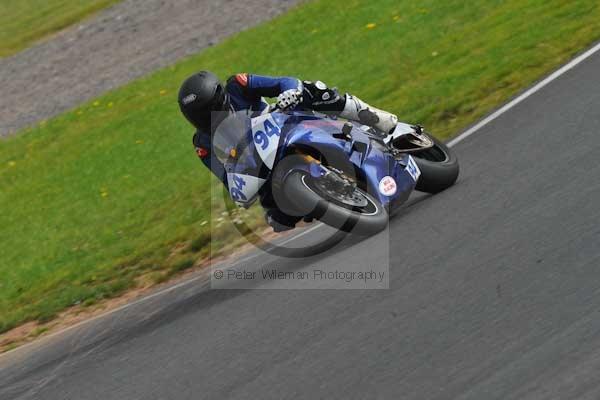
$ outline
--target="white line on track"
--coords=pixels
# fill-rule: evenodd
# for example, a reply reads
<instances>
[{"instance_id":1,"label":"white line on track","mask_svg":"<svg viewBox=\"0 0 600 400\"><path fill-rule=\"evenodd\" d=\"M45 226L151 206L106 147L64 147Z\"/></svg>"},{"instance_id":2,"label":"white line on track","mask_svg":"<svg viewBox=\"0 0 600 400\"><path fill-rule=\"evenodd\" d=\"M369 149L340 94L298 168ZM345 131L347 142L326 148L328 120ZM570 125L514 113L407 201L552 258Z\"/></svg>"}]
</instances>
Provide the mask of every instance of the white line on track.
<instances>
[{"instance_id":1,"label":"white line on track","mask_svg":"<svg viewBox=\"0 0 600 400\"><path fill-rule=\"evenodd\" d=\"M297 234L293 235L280 243L277 244L277 246L282 246L305 235L314 231L324 225L319 222L313 226ZM243 263L253 259L263 254L264 253L256 252L236 261L234 265Z\"/></svg>"},{"instance_id":2,"label":"white line on track","mask_svg":"<svg viewBox=\"0 0 600 400\"><path fill-rule=\"evenodd\" d=\"M476 132L480 129L500 116L556 79L582 62L600 50L600 43L597 43L596 45L575 58L535 85L505 105L482 120L447 143L449 147L453 146Z\"/></svg>"},{"instance_id":3,"label":"white line on track","mask_svg":"<svg viewBox=\"0 0 600 400\"><path fill-rule=\"evenodd\" d=\"M600 50L600 43L598 43L575 58L535 85L471 127L447 143L450 148L473 134L494 120L556 79L593 55ZM38 344L53 337L63 334L78 327L96 320L118 312L133 306L197 281L205 277L204 275L200 275L161 290L112 310L43 337L40 341L34 341L23 345L0 355L0 359L5 357L14 352L21 351L33 345ZM283 241L280 245L286 244L319 228L323 224L319 224L306 230ZM250 260L258 256L261 253L256 253L246 258L238 261L237 263Z\"/></svg>"},{"instance_id":4,"label":"white line on track","mask_svg":"<svg viewBox=\"0 0 600 400\"><path fill-rule=\"evenodd\" d=\"M323 223L318 223L316 224L310 228L298 234L293 236L280 243L279 246L284 245L305 235L314 231L324 225Z\"/></svg>"}]
</instances>

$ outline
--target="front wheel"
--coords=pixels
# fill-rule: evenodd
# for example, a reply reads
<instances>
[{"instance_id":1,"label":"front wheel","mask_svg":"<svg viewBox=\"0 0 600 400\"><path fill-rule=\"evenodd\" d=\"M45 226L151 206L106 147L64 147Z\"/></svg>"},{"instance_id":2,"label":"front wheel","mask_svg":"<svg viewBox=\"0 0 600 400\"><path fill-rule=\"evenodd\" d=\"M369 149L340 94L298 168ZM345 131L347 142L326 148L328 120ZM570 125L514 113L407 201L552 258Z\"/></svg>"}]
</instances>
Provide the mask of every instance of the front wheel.
<instances>
[{"instance_id":1,"label":"front wheel","mask_svg":"<svg viewBox=\"0 0 600 400\"><path fill-rule=\"evenodd\" d=\"M459 173L459 166L457 157L450 148L433 136L427 135L434 143L433 147L412 153L410 153L421 172L421 174L415 187L416 190L429 193L437 193L442 191L453 185L457 180Z\"/></svg>"},{"instance_id":2,"label":"front wheel","mask_svg":"<svg viewBox=\"0 0 600 400\"><path fill-rule=\"evenodd\" d=\"M321 178L314 178L302 171L296 171L289 174L283 185L283 193L296 211L319 220L326 224L344 231L366 236L378 233L386 227L388 222L388 215L384 207L371 195L357 187L350 191L343 192L334 190Z\"/></svg>"}]
</instances>

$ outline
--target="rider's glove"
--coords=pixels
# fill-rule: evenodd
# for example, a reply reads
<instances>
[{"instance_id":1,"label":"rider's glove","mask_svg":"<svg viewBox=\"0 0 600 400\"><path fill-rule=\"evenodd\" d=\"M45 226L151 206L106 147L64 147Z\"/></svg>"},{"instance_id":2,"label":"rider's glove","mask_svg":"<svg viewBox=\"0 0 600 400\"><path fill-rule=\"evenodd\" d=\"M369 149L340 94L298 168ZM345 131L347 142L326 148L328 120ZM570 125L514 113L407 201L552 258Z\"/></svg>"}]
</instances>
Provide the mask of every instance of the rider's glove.
<instances>
[{"instance_id":1,"label":"rider's glove","mask_svg":"<svg viewBox=\"0 0 600 400\"><path fill-rule=\"evenodd\" d=\"M299 105L302 101L302 91L298 89L291 89L283 92L278 96L277 101L277 105L279 109L283 110L292 109Z\"/></svg>"}]
</instances>

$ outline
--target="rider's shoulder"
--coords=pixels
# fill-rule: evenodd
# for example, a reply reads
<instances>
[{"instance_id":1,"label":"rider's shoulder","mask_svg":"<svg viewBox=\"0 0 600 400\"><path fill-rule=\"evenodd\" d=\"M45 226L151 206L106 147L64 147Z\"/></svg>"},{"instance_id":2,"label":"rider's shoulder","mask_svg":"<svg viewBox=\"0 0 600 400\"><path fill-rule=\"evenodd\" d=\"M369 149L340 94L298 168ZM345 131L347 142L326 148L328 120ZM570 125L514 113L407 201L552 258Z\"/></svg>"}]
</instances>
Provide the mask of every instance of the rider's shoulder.
<instances>
[{"instance_id":1,"label":"rider's shoulder","mask_svg":"<svg viewBox=\"0 0 600 400\"><path fill-rule=\"evenodd\" d=\"M230 87L234 86L243 89L245 89L249 87L250 74L246 73L239 73L229 77L227 80L227 86Z\"/></svg>"}]
</instances>

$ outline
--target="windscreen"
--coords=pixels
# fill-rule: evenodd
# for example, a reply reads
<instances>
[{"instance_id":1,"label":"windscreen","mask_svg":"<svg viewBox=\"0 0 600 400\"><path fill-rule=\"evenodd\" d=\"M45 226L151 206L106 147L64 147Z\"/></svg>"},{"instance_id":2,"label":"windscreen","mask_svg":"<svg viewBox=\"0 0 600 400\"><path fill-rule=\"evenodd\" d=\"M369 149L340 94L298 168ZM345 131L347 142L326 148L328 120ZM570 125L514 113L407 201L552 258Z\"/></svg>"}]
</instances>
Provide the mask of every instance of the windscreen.
<instances>
[{"instance_id":1,"label":"windscreen","mask_svg":"<svg viewBox=\"0 0 600 400\"><path fill-rule=\"evenodd\" d=\"M213 149L218 160L223 164L231 167L238 163L246 163L248 158L254 159L254 153L250 128L250 118L248 113L242 111L230 114L218 126L213 136Z\"/></svg>"}]
</instances>

